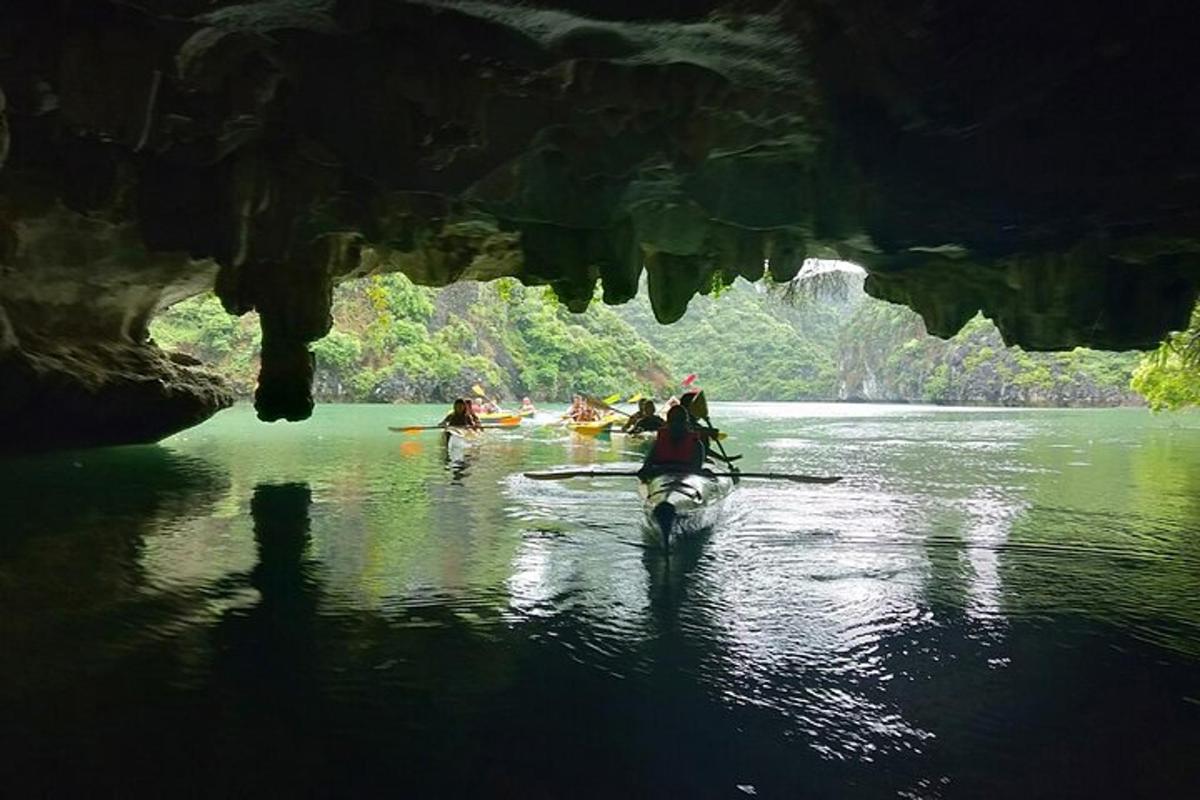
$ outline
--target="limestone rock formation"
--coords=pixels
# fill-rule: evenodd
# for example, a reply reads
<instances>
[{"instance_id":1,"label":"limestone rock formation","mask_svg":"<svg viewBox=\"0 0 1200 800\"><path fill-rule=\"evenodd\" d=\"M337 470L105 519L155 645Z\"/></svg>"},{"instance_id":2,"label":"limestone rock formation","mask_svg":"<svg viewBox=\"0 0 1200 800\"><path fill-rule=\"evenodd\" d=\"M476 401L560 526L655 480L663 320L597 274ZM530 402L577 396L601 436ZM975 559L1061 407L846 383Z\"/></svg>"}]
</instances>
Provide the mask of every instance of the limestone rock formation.
<instances>
[{"instance_id":1,"label":"limestone rock formation","mask_svg":"<svg viewBox=\"0 0 1200 800\"><path fill-rule=\"evenodd\" d=\"M263 324L263 363L256 403L262 419L302 419L311 412L312 342L328 331L330 291L336 282L381 268L398 269L429 285L513 275L530 284L549 284L572 309L587 306L600 279L606 303L630 299L643 269L659 321L678 320L691 297L735 276L790 278L808 254L836 253L868 268L868 292L916 308L931 331L947 336L982 309L1008 340L1032 349L1153 346L1165 330L1184 325L1200 284L1200 142L1196 11L1181 3L964 2L960 0L745 0L720 6L691 0L547 0L519 5L481 0L10 0L0 10L0 403L7 447L20 429L28 444L152 439L204 417L229 402L218 378L162 356L146 337L146 320L171 301L214 286L231 314L257 309ZM103 435L51 437L54 420L73 430L105 428Z\"/></svg>"}]
</instances>

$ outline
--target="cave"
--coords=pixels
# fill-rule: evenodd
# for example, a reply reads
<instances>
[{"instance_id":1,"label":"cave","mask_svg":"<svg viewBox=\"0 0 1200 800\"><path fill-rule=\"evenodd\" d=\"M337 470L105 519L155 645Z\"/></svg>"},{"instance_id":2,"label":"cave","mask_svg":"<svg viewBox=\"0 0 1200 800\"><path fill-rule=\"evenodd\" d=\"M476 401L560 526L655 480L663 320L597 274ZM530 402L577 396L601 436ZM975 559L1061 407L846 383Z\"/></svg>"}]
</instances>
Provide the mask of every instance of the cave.
<instances>
[{"instance_id":1,"label":"cave","mask_svg":"<svg viewBox=\"0 0 1200 800\"><path fill-rule=\"evenodd\" d=\"M154 313L184 298L214 289L230 315L258 311L264 340L256 406L261 420L301 420L312 414L313 343L330 330L330 291L339 282L394 267L426 286L510 276L530 285L549 285L568 308L583 310L602 284L604 303L620 304L636 294L643 274L657 320L671 324L694 296L735 278L789 280L808 256L837 256L863 265L869 294L912 307L935 335L950 336L980 311L994 321L1007 342L1029 349L1147 349L1186 323L1200 288L1200 144L1196 10L1179 2L991 3L938 0L748 0L717 5L689 0L560 0L515 4L469 0L94 0L10 0L0 16L0 451L156 441L232 404L230 388L201 363L160 350L147 333Z\"/></svg>"}]
</instances>

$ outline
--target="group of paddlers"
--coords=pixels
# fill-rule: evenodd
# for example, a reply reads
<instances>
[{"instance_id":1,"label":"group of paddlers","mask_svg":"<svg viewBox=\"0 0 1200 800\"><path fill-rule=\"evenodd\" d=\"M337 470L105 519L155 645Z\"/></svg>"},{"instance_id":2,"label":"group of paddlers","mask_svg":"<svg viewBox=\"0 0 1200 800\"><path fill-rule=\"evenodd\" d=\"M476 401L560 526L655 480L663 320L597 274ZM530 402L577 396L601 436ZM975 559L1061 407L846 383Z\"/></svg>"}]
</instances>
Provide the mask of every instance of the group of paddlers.
<instances>
[{"instance_id":1,"label":"group of paddlers","mask_svg":"<svg viewBox=\"0 0 1200 800\"><path fill-rule=\"evenodd\" d=\"M644 398L639 400L637 409L621 427L626 433L655 433L654 444L644 463L643 472L683 471L700 473L705 467L705 462L719 457L708 452L709 445L717 439L718 431L708 423L707 404L702 391L695 389L664 403L665 416L659 414L654 402ZM454 400L453 409L439 424L445 427L481 428L480 415L487 413L500 413L497 404L486 399L461 398ZM564 417L572 422L589 422L601 420L601 416L595 405L582 395L576 395ZM533 412L533 403L526 396L522 403L522 412Z\"/></svg>"},{"instance_id":2,"label":"group of paddlers","mask_svg":"<svg viewBox=\"0 0 1200 800\"><path fill-rule=\"evenodd\" d=\"M702 472L706 461L719 458L709 451L710 444L716 441L719 433L708 421L707 403L701 390L696 389L668 401L665 420L657 415L652 401L641 401L638 413L630 418L628 429L634 432L657 431L654 444L642 467L642 473L667 472Z\"/></svg>"},{"instance_id":3,"label":"group of paddlers","mask_svg":"<svg viewBox=\"0 0 1200 800\"><path fill-rule=\"evenodd\" d=\"M577 394L573 396L572 401L568 409L563 415L563 419L572 422L593 422L601 420L601 416L596 408L582 395Z\"/></svg>"},{"instance_id":4,"label":"group of paddlers","mask_svg":"<svg viewBox=\"0 0 1200 800\"><path fill-rule=\"evenodd\" d=\"M679 471L694 472L703 470L705 462L719 457L708 449L719 433L708 423L707 403L701 390L693 389L678 397L671 397L663 406L664 413L660 414L653 400L643 398L638 401L638 409L628 417L621 429L628 433L655 433L655 440L643 469L649 471ZM573 421L592 421L600 419L599 413L586 398L576 395L566 416Z\"/></svg>"},{"instance_id":5,"label":"group of paddlers","mask_svg":"<svg viewBox=\"0 0 1200 800\"><path fill-rule=\"evenodd\" d=\"M464 398L453 400L452 411L438 424L443 427L448 427L478 429L482 427L480 419L481 415L501 415L505 413L495 401L484 398ZM518 415L529 415L536 413L536 409L529 397L524 397Z\"/></svg>"}]
</instances>

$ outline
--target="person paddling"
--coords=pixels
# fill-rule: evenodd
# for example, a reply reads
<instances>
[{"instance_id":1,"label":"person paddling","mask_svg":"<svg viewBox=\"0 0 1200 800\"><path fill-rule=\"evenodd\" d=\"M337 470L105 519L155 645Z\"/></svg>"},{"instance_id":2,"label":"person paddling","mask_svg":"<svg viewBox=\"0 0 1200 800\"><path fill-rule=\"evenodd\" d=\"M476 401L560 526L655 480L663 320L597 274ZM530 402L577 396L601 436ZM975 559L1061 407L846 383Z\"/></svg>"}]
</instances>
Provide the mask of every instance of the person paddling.
<instances>
[{"instance_id":1,"label":"person paddling","mask_svg":"<svg viewBox=\"0 0 1200 800\"><path fill-rule=\"evenodd\" d=\"M697 473L702 471L705 457L705 450L698 434L690 429L687 412L683 407L675 406L667 414L666 427L658 431L654 446L648 455L640 471L643 475L661 472L686 472Z\"/></svg>"},{"instance_id":2,"label":"person paddling","mask_svg":"<svg viewBox=\"0 0 1200 800\"><path fill-rule=\"evenodd\" d=\"M471 409L470 405L466 399L460 398L454 401L452 411L438 424L442 427L449 427L478 429L482 427L479 419Z\"/></svg>"},{"instance_id":3,"label":"person paddling","mask_svg":"<svg viewBox=\"0 0 1200 800\"><path fill-rule=\"evenodd\" d=\"M631 415L622 427L624 431L631 433L653 432L661 429L665 423L661 417L657 416L654 402L648 399L642 399L639 403L638 411Z\"/></svg>"},{"instance_id":4,"label":"person paddling","mask_svg":"<svg viewBox=\"0 0 1200 800\"><path fill-rule=\"evenodd\" d=\"M599 415L585 400L581 395L574 395L571 406L567 413L568 420L576 422L589 422L599 420Z\"/></svg>"}]
</instances>

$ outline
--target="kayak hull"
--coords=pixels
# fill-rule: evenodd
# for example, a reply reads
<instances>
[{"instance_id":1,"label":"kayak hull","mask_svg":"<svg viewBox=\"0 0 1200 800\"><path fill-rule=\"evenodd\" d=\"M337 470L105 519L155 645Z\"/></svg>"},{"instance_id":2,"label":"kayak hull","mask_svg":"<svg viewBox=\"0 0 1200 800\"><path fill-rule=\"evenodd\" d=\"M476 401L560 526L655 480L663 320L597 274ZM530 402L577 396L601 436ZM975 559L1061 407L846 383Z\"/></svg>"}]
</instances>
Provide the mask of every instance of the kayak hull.
<instances>
[{"instance_id":1,"label":"kayak hull","mask_svg":"<svg viewBox=\"0 0 1200 800\"><path fill-rule=\"evenodd\" d=\"M533 410L519 410L510 412L505 411L499 412L485 412L477 415L481 422L498 422L502 424L518 424L524 418L533 416L536 412Z\"/></svg>"},{"instance_id":2,"label":"kayak hull","mask_svg":"<svg viewBox=\"0 0 1200 800\"><path fill-rule=\"evenodd\" d=\"M480 434L477 430L455 427L447 427L442 434L449 459L453 461L460 461L464 458L468 448L478 440Z\"/></svg>"},{"instance_id":3,"label":"kayak hull","mask_svg":"<svg viewBox=\"0 0 1200 800\"><path fill-rule=\"evenodd\" d=\"M613 419L604 420L589 422L569 422L566 424L568 429L576 433L587 436L594 436L610 432L614 423Z\"/></svg>"},{"instance_id":4,"label":"kayak hull","mask_svg":"<svg viewBox=\"0 0 1200 800\"><path fill-rule=\"evenodd\" d=\"M647 537L651 537L660 545L668 548L678 537L709 528L719 521L724 500L733 489L733 479L704 474L684 473L666 473L639 482L639 492L643 505L644 525Z\"/></svg>"}]
</instances>

